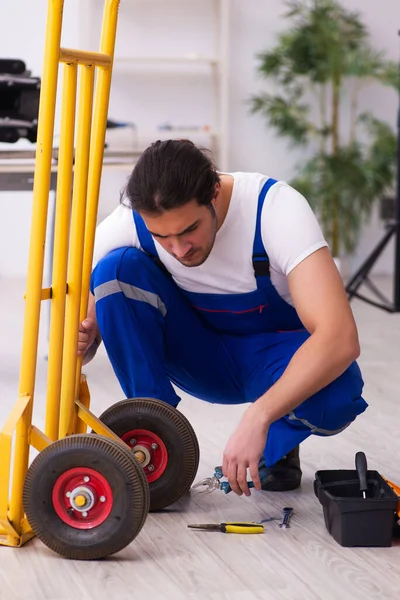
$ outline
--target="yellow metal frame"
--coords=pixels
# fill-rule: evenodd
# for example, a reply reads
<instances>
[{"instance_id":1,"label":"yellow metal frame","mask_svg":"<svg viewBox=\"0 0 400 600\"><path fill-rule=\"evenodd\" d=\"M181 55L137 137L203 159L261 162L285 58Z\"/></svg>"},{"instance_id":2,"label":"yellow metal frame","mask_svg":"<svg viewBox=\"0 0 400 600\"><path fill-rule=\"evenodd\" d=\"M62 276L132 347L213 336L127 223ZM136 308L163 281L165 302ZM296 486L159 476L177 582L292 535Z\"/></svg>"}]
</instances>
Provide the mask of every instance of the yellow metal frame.
<instances>
[{"instance_id":1,"label":"yellow metal frame","mask_svg":"<svg viewBox=\"0 0 400 600\"><path fill-rule=\"evenodd\" d=\"M116 439L115 435L89 411L90 395L86 380L81 373L82 362L77 353L79 323L86 317L88 300L109 99L120 0L105 0L100 51L94 52L61 48L61 36L64 0L48 0L45 49L39 113L31 230L19 389L19 396L0 434L0 544L19 547L34 535L25 516L23 506L23 486L29 463L30 446L41 451L54 441L71 434L87 432L87 425L100 434ZM52 280L51 288L42 289L57 87L60 62L63 66L61 123ZM32 424L41 301L49 300L51 305L45 433ZM77 105L78 72L79 76L79 100ZM76 113L77 117L76 137L75 132Z\"/></svg>"}]
</instances>

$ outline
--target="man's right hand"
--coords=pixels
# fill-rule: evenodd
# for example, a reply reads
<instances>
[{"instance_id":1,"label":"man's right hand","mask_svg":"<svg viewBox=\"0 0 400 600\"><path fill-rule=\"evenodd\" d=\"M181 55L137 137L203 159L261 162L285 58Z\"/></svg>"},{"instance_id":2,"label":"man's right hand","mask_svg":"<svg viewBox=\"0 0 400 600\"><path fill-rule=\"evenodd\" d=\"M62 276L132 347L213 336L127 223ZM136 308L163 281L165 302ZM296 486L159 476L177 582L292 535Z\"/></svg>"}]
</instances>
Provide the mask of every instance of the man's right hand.
<instances>
[{"instance_id":1,"label":"man's right hand","mask_svg":"<svg viewBox=\"0 0 400 600\"><path fill-rule=\"evenodd\" d=\"M79 327L78 346L78 355L85 355L88 350L94 342L98 333L96 320L92 318L88 317L81 323Z\"/></svg>"}]
</instances>

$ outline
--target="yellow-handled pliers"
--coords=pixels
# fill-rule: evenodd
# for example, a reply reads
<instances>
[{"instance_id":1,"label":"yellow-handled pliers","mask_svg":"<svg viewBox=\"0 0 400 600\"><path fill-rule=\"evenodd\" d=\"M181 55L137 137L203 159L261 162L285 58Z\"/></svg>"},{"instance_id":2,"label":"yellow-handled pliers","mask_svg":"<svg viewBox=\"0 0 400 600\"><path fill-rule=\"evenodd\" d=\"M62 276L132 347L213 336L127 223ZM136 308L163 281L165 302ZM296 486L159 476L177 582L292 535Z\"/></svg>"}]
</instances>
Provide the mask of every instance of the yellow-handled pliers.
<instances>
[{"instance_id":1,"label":"yellow-handled pliers","mask_svg":"<svg viewBox=\"0 0 400 600\"><path fill-rule=\"evenodd\" d=\"M187 527L201 530L212 531L217 531L225 533L250 534L255 534L264 533L264 525L254 522L225 522L227 523L213 524L192 524Z\"/></svg>"}]
</instances>

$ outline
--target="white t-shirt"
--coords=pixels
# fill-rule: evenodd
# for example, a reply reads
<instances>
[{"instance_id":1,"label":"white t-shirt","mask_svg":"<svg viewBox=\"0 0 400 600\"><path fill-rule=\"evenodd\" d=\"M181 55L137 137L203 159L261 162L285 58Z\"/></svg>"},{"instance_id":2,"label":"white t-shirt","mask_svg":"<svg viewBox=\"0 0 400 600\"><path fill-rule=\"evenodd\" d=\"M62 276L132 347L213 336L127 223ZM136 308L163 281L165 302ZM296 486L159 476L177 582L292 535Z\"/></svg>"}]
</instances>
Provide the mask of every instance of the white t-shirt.
<instances>
[{"instance_id":1,"label":"white t-shirt","mask_svg":"<svg viewBox=\"0 0 400 600\"><path fill-rule=\"evenodd\" d=\"M253 246L259 193L268 176L257 173L230 172L234 180L231 199L225 220L217 233L214 246L207 260L199 267L186 267L165 251L159 243L154 239L156 249L160 259L172 276L178 286L188 291L203 293L234 294L254 291L257 287L252 262ZM327 245L315 215L305 198L298 192L286 183L279 181L270 188L264 200L261 218L261 228L262 240L270 262L270 277L272 283L282 298L292 305L287 279L288 274L303 260L317 250ZM140 247L135 225L131 209L121 203L97 228L94 253L94 265L111 250L124 246Z\"/></svg>"}]
</instances>

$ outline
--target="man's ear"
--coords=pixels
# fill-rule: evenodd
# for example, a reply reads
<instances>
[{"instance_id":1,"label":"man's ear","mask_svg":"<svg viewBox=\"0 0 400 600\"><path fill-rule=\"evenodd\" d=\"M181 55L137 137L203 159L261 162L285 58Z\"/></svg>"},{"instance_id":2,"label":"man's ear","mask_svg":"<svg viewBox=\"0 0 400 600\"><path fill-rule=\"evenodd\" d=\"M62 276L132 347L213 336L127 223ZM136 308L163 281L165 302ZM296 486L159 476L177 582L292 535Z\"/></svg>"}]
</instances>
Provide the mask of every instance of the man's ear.
<instances>
[{"instance_id":1,"label":"man's ear","mask_svg":"<svg viewBox=\"0 0 400 600\"><path fill-rule=\"evenodd\" d=\"M215 185L214 196L212 200L212 204L214 205L214 208L216 203L221 192L221 187L220 183L216 183Z\"/></svg>"}]
</instances>

